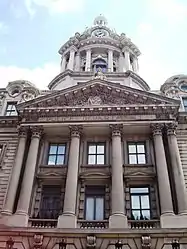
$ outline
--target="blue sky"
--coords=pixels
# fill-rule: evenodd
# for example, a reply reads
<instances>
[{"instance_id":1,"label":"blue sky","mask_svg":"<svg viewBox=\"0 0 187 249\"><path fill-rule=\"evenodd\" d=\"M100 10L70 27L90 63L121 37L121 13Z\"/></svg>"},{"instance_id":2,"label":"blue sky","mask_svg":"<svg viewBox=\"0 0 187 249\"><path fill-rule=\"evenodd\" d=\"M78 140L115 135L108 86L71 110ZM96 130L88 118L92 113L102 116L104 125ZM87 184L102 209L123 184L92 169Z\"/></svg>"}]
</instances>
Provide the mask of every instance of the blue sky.
<instances>
[{"instance_id":1,"label":"blue sky","mask_svg":"<svg viewBox=\"0 0 187 249\"><path fill-rule=\"evenodd\" d=\"M109 26L115 29L119 33L124 32L138 46L142 53L139 60L140 68L140 74L153 89L159 89L166 79L175 74L187 73L187 65L186 61L187 55L187 0L80 0L0 0L0 87L6 87L8 81L20 79L31 80L39 89L46 88L49 83L60 71L60 55L58 55L58 50L62 44L66 42L75 32L83 32L85 28L91 26L95 17L101 13L108 19Z\"/></svg>"}]
</instances>

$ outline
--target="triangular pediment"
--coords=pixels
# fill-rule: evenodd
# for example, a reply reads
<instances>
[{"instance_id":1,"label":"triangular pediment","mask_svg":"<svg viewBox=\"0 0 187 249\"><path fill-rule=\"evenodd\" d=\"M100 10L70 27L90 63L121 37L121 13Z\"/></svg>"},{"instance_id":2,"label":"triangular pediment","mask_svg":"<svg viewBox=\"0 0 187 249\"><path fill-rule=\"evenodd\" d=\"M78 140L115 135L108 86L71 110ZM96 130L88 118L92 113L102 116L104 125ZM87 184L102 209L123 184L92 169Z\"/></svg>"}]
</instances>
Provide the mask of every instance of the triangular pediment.
<instances>
[{"instance_id":1,"label":"triangular pediment","mask_svg":"<svg viewBox=\"0 0 187 249\"><path fill-rule=\"evenodd\" d=\"M102 80L92 80L88 82L84 83L80 83L75 86L71 87L67 89L56 91L52 93L18 105L18 110L21 110L31 108L40 108L63 107L69 107L102 106L113 106L150 105L170 105L179 106L179 101L175 100L162 96L121 85L117 83L113 83Z\"/></svg>"}]
</instances>

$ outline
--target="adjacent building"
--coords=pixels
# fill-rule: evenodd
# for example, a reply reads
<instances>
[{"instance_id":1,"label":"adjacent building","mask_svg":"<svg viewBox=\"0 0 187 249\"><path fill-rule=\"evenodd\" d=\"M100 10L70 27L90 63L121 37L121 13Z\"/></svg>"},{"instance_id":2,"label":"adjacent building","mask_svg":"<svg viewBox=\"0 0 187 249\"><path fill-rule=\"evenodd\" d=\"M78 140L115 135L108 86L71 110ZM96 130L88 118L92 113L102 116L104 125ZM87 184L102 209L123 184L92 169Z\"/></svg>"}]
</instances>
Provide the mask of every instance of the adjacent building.
<instances>
[{"instance_id":1,"label":"adjacent building","mask_svg":"<svg viewBox=\"0 0 187 249\"><path fill-rule=\"evenodd\" d=\"M158 91L152 91L149 86L138 74L138 59L140 52L136 46L124 33L120 35L108 27L106 18L101 15L94 20L93 26L82 33L76 33L60 48L59 53L61 57L60 72L48 85L49 90L40 90L30 82L23 80L9 82L6 88L0 88L0 248L33 248L57 249L74 248L107 249L170 248L177 249L187 247L187 198L186 194L187 174L187 75L176 75L166 80Z\"/></svg>"}]
</instances>

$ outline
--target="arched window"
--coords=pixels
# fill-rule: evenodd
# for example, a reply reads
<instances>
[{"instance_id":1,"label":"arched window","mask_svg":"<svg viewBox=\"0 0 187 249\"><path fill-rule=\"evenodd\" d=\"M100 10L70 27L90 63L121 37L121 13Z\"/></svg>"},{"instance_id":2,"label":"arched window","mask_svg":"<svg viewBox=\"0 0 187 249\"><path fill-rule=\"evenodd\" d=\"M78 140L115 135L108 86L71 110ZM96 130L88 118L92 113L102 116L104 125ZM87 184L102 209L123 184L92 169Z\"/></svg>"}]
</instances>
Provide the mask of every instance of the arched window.
<instances>
[{"instance_id":1,"label":"arched window","mask_svg":"<svg viewBox=\"0 0 187 249\"><path fill-rule=\"evenodd\" d=\"M92 70L97 72L100 67L102 71L102 72L106 72L107 70L107 64L105 60L103 59L95 59L92 64Z\"/></svg>"}]
</instances>

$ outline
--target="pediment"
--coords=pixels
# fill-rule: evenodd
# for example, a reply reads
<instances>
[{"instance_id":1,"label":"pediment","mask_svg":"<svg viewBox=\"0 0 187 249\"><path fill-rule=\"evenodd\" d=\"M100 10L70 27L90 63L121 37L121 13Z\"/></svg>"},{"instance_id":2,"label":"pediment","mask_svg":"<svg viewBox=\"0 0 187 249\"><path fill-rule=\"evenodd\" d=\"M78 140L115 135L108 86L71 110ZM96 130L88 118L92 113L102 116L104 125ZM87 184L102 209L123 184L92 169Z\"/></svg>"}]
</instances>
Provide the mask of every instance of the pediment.
<instances>
[{"instance_id":1,"label":"pediment","mask_svg":"<svg viewBox=\"0 0 187 249\"><path fill-rule=\"evenodd\" d=\"M18 105L18 111L26 109L54 108L71 107L82 107L115 106L150 105L170 105L179 106L179 101L175 100L162 96L121 85L117 83L113 83L102 80L97 79L85 83L81 83L73 87L55 92L45 96L38 97L38 98Z\"/></svg>"}]
</instances>

